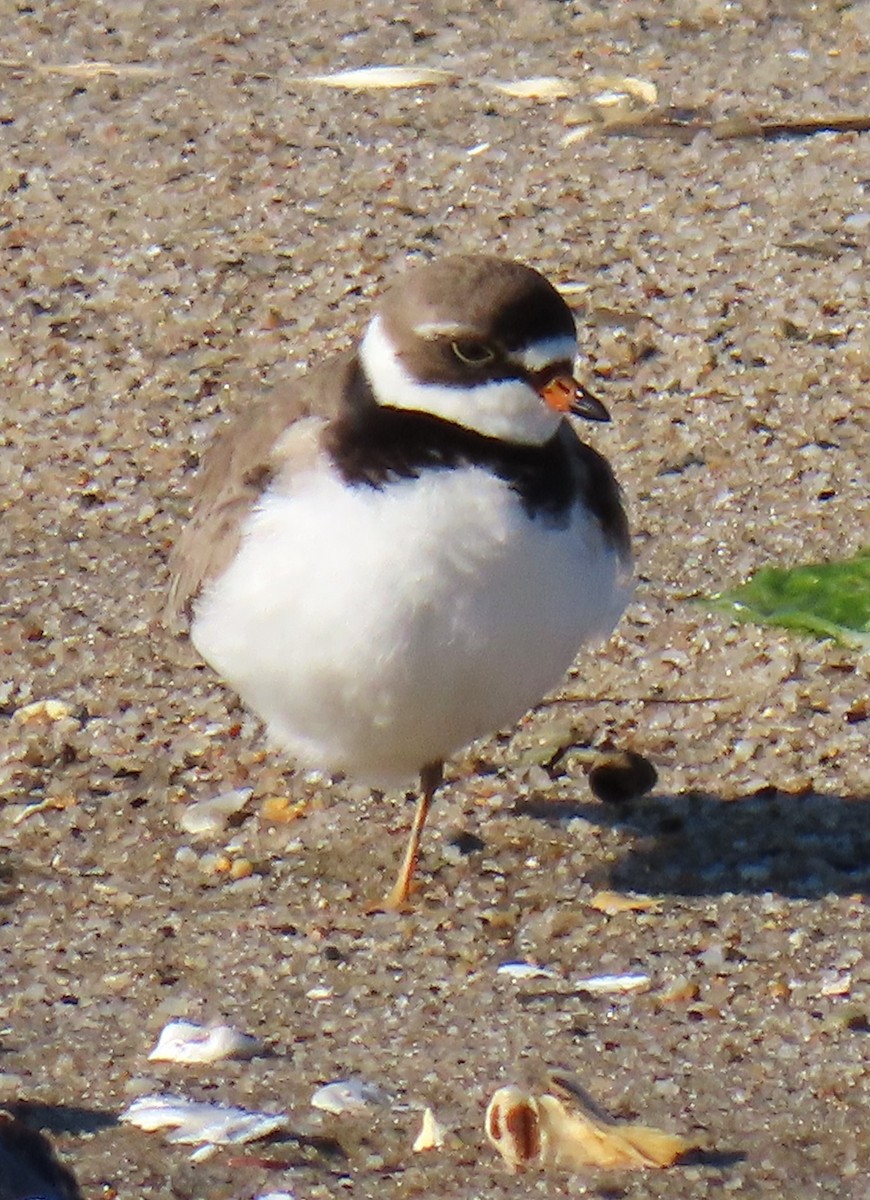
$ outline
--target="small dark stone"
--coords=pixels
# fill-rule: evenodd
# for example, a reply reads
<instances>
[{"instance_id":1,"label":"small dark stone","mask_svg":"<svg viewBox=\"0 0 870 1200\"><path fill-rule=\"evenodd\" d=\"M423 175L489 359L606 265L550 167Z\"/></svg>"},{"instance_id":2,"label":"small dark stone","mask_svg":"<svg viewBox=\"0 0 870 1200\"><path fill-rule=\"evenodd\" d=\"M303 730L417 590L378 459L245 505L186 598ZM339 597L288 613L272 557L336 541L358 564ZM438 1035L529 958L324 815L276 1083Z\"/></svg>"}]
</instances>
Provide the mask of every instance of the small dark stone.
<instances>
[{"instance_id":1,"label":"small dark stone","mask_svg":"<svg viewBox=\"0 0 870 1200\"><path fill-rule=\"evenodd\" d=\"M485 849L485 842L473 833L463 831L450 838L450 844L456 847L462 855L467 855L481 851Z\"/></svg>"},{"instance_id":2,"label":"small dark stone","mask_svg":"<svg viewBox=\"0 0 870 1200\"><path fill-rule=\"evenodd\" d=\"M870 1032L870 1016L865 1012L856 1012L848 1017L845 1024L847 1029L851 1031L862 1032Z\"/></svg>"},{"instance_id":3,"label":"small dark stone","mask_svg":"<svg viewBox=\"0 0 870 1200\"><path fill-rule=\"evenodd\" d=\"M625 803L650 791L657 783L657 773L653 765L641 755L632 751L622 751L603 754L591 767L588 777L590 788L595 796L604 803L617 804Z\"/></svg>"}]
</instances>

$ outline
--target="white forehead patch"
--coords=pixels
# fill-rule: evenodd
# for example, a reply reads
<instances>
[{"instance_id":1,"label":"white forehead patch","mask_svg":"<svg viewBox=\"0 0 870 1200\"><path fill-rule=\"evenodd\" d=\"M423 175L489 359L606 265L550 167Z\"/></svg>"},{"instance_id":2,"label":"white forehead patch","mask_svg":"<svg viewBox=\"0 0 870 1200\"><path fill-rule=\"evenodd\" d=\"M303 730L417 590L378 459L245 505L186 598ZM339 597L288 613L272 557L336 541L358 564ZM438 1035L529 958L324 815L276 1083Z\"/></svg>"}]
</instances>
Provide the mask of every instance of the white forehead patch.
<instances>
[{"instance_id":1,"label":"white forehead patch","mask_svg":"<svg viewBox=\"0 0 870 1200\"><path fill-rule=\"evenodd\" d=\"M541 445L553 436L562 418L546 404L530 386L520 380L489 381L466 387L427 383L417 380L402 364L380 318L376 315L370 323L360 346L361 363L377 400L382 406L427 413L489 437L522 444ZM563 353L559 359L549 359L544 362L566 360Z\"/></svg>"}]
</instances>

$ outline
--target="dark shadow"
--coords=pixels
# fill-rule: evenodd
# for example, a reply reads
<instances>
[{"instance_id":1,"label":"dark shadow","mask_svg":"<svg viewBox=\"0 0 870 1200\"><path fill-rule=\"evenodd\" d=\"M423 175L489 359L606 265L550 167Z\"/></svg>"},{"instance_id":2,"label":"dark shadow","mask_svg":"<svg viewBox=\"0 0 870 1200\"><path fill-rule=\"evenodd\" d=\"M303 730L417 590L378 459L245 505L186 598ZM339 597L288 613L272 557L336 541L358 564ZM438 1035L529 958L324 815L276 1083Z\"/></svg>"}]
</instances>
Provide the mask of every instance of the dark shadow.
<instances>
[{"instance_id":1,"label":"dark shadow","mask_svg":"<svg viewBox=\"0 0 870 1200\"><path fill-rule=\"evenodd\" d=\"M0 1200L72 1200L83 1200L73 1172L59 1159L50 1141L45 1135L3 1110L0 1114Z\"/></svg>"},{"instance_id":2,"label":"dark shadow","mask_svg":"<svg viewBox=\"0 0 870 1200\"><path fill-rule=\"evenodd\" d=\"M582 817L599 825L620 827L636 840L612 872L611 883L616 888L653 894L716 895L725 892L752 894L771 892L792 898L817 899L827 894L849 895L870 890L870 796L851 798L815 794L789 795L772 791L727 801L705 793L681 796L653 795L617 806L590 801L552 804L532 800L517 806L515 811L550 822Z\"/></svg>"},{"instance_id":3,"label":"dark shadow","mask_svg":"<svg viewBox=\"0 0 870 1200\"><path fill-rule=\"evenodd\" d=\"M4 851L0 849L0 907L14 904L18 894L16 883L16 873L11 857L6 857Z\"/></svg>"},{"instance_id":4,"label":"dark shadow","mask_svg":"<svg viewBox=\"0 0 870 1200\"><path fill-rule=\"evenodd\" d=\"M746 1160L746 1154L739 1151L722 1151L696 1148L687 1152L678 1159L678 1166L701 1166L725 1170L729 1169Z\"/></svg>"},{"instance_id":5,"label":"dark shadow","mask_svg":"<svg viewBox=\"0 0 870 1200\"><path fill-rule=\"evenodd\" d=\"M33 1101L20 1100L3 1103L2 1108L30 1129L55 1134L65 1134L78 1135L94 1133L102 1129L115 1126L119 1123L116 1116L112 1113L80 1107L64 1105L53 1105Z\"/></svg>"}]
</instances>

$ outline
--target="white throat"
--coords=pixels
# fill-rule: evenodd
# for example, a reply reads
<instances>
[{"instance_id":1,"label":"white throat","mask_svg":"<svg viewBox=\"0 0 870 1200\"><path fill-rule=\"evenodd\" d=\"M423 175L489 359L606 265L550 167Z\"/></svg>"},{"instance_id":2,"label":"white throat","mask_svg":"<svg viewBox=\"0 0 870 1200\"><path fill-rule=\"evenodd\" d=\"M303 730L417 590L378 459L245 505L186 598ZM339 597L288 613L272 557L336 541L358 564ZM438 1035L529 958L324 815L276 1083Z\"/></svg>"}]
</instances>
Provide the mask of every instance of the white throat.
<instances>
[{"instance_id":1,"label":"white throat","mask_svg":"<svg viewBox=\"0 0 870 1200\"><path fill-rule=\"evenodd\" d=\"M560 414L550 409L529 385L519 380L491 381L465 387L420 382L405 368L378 315L370 323L360 346L360 359L377 401L382 406L427 413L489 437L520 444L542 445L554 435L562 419Z\"/></svg>"}]
</instances>

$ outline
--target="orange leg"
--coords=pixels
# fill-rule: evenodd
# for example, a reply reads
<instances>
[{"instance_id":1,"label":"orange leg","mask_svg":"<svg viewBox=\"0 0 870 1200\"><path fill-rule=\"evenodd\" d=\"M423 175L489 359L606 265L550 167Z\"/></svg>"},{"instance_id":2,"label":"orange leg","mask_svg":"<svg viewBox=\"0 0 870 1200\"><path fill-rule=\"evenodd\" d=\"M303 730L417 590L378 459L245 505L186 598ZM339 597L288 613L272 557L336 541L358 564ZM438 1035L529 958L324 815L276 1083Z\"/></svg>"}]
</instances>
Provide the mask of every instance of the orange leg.
<instances>
[{"instance_id":1,"label":"orange leg","mask_svg":"<svg viewBox=\"0 0 870 1200\"><path fill-rule=\"evenodd\" d=\"M422 769L420 777L420 793L403 860L394 885L383 902L382 908L389 911L399 911L407 906L410 898L413 877L419 856L421 838L435 792L443 779L443 764L439 762L428 765Z\"/></svg>"}]
</instances>

